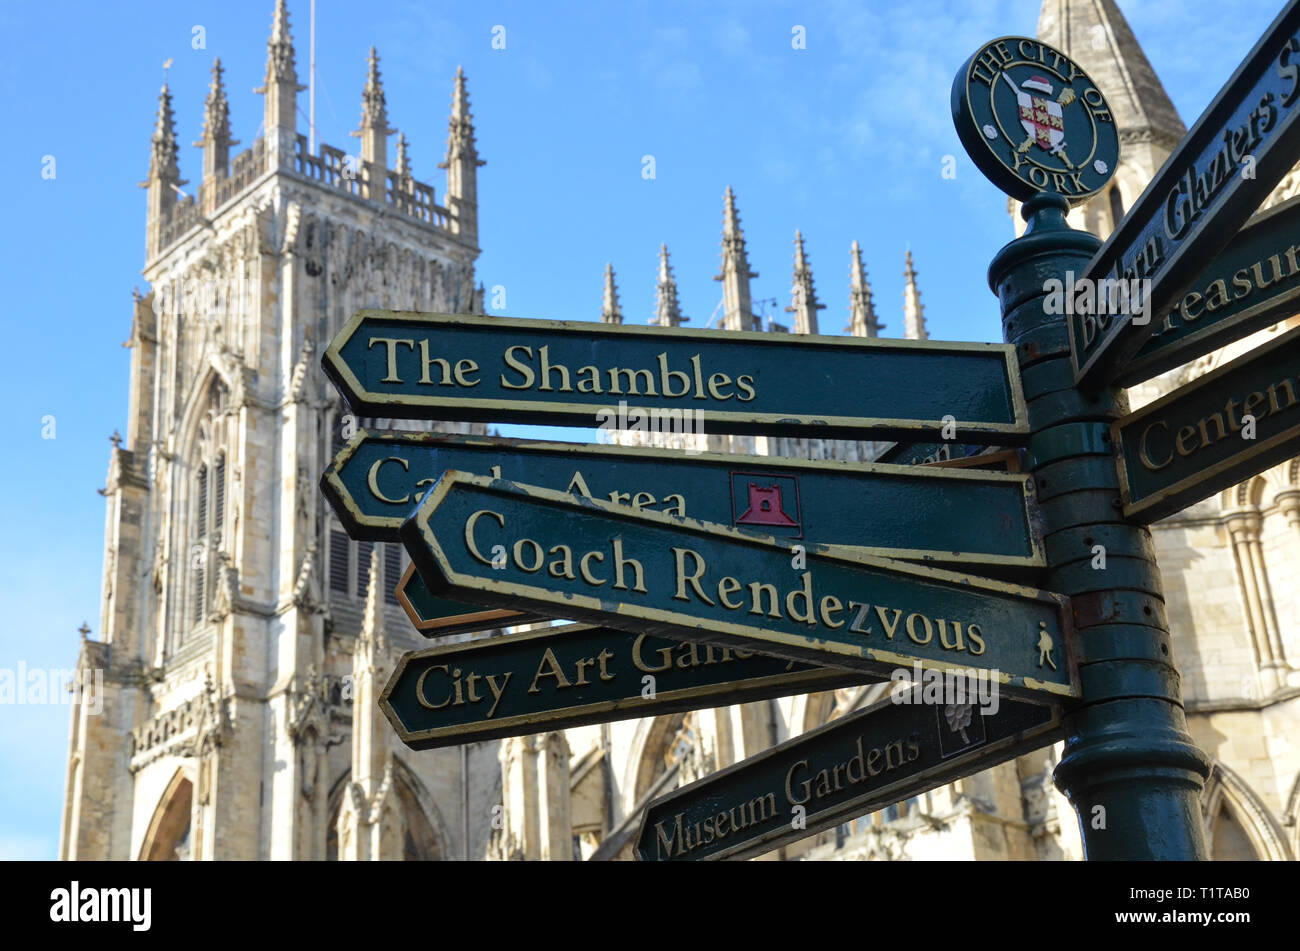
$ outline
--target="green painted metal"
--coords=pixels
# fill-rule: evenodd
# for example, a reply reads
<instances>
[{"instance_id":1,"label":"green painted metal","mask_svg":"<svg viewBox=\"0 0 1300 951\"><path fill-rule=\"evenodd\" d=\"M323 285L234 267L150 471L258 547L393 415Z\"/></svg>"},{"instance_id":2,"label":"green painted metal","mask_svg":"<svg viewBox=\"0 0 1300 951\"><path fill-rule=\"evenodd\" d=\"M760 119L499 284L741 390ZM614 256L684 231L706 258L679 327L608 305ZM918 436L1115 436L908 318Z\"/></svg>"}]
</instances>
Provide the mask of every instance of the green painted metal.
<instances>
[{"instance_id":1,"label":"green painted metal","mask_svg":"<svg viewBox=\"0 0 1300 951\"><path fill-rule=\"evenodd\" d=\"M1004 192L1022 201L1047 190L1079 203L1102 189L1113 176L1119 161L1119 135L1109 106L1102 92L1069 56L1033 38L1008 36L985 43L958 72L951 90L952 116L960 139L976 166Z\"/></svg>"},{"instance_id":2,"label":"green painted metal","mask_svg":"<svg viewBox=\"0 0 1300 951\"><path fill-rule=\"evenodd\" d=\"M1021 360L1043 366L1026 392L1032 430L1030 460L1039 448L1035 478L1050 469L1052 481L1077 486L1040 505L1048 565L1045 584L1070 596L1074 627L1071 638L1080 667L1082 698L1064 705L1065 750L1054 779L1078 813L1086 857L1092 860L1205 859L1199 800L1210 763L1188 733L1169 642L1168 620L1149 530L1122 520L1118 475L1106 487L1096 487L1098 467L1109 465L1113 453L1096 429L1117 416L1123 393L1112 387L1090 395L1062 386L1075 377L1071 356L1021 352ZM1045 195L1026 203L1023 212L1030 225L1025 235L1001 249L989 267L989 284L1002 302L1004 318L1015 308L1031 306L1024 289L1081 269L1100 244L1093 236L1070 229L1065 220L1066 201ZM1095 564L1098 544L1107 557ZM1071 464L1079 465L1079 476L1070 476ZM1039 290L1040 308L1047 290ZM1035 332L1050 333L1050 324Z\"/></svg>"},{"instance_id":3,"label":"green painted metal","mask_svg":"<svg viewBox=\"0 0 1300 951\"><path fill-rule=\"evenodd\" d=\"M408 433L359 433L342 449L321 478L321 488L351 537L396 542L398 530L419 499L447 469L489 475L632 506L731 526L752 533L811 542L843 555L878 555L946 565L976 564L1042 567L1044 558L1030 527L1028 478L996 473L704 453L692 454L671 450Z\"/></svg>"},{"instance_id":4,"label":"green painted metal","mask_svg":"<svg viewBox=\"0 0 1300 951\"><path fill-rule=\"evenodd\" d=\"M1118 421L1112 426L1126 517L1147 523L1166 517L1300 453L1300 328L1290 331Z\"/></svg>"},{"instance_id":5,"label":"green painted metal","mask_svg":"<svg viewBox=\"0 0 1300 951\"><path fill-rule=\"evenodd\" d=\"M1094 391L1127 376L1130 359L1146 345L1162 317L1182 301L1199 277L1300 158L1300 20L1300 0L1290 0L1172 154L1114 232L1078 276L1094 289L1100 281L1151 280L1149 293L1139 295L1141 303L1107 313L1072 313L1067 319L1071 338L1075 383ZM1056 279L1069 287L1076 272L1062 271Z\"/></svg>"},{"instance_id":6,"label":"green painted metal","mask_svg":"<svg viewBox=\"0 0 1300 951\"><path fill-rule=\"evenodd\" d=\"M421 574L435 592L485 605L526 610L685 640L697 640L885 677L900 666L982 670L1010 693L1041 700L1075 694L1072 660L1063 647L1068 619L1065 600L1043 591L885 559L849 559L822 553L817 545L782 544L720 526L500 480L452 472L442 478L402 527L401 538Z\"/></svg>"},{"instance_id":7,"label":"green painted metal","mask_svg":"<svg viewBox=\"0 0 1300 951\"><path fill-rule=\"evenodd\" d=\"M1256 214L1196 281L1194 288L1157 321L1151 339L1124 367L1117 381L1129 387L1206 354L1300 312L1300 196Z\"/></svg>"},{"instance_id":8,"label":"green painted metal","mask_svg":"<svg viewBox=\"0 0 1300 951\"><path fill-rule=\"evenodd\" d=\"M356 413L365 416L571 425L682 432L721 432L804 437L903 439L949 434L965 442L1011 444L1024 440L1024 412L1014 358L1006 345L715 331L687 331L676 328L361 310L348 321L323 354L322 367Z\"/></svg>"},{"instance_id":9,"label":"green painted metal","mask_svg":"<svg viewBox=\"0 0 1300 951\"><path fill-rule=\"evenodd\" d=\"M766 852L1055 742L1062 735L1056 707L1002 699L996 712L984 713L979 705L924 702L924 688L911 687L898 695L910 703L895 703L893 697L825 725L652 801L647 808L634 851L642 861L685 861L748 857Z\"/></svg>"},{"instance_id":10,"label":"green painted metal","mask_svg":"<svg viewBox=\"0 0 1300 951\"><path fill-rule=\"evenodd\" d=\"M430 591L418 571L410 564L395 589L398 602L417 631L427 637L433 637L481 631L491 627L516 625L538 620L537 616L507 609L486 609L482 606L440 597Z\"/></svg>"},{"instance_id":11,"label":"green painted metal","mask_svg":"<svg viewBox=\"0 0 1300 951\"><path fill-rule=\"evenodd\" d=\"M820 668L744 651L686 641L674 641L597 625L570 624L408 653L402 657L378 700L402 742L412 749L428 749L679 711L703 709L870 683L873 679L841 669Z\"/></svg>"}]
</instances>

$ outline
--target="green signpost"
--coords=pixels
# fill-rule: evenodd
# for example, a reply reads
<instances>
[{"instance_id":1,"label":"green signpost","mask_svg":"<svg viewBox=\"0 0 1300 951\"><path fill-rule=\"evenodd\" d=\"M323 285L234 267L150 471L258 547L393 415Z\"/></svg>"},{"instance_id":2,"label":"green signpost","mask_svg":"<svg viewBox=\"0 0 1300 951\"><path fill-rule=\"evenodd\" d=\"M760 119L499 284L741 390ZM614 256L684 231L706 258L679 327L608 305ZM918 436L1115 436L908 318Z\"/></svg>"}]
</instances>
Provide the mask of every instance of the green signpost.
<instances>
[{"instance_id":1,"label":"green signpost","mask_svg":"<svg viewBox=\"0 0 1300 951\"><path fill-rule=\"evenodd\" d=\"M1126 386L1134 385L1251 334L1300 311L1300 196L1259 213L1242 229L1196 281L1195 286L1158 322L1152 337L1125 366L1116 381Z\"/></svg>"},{"instance_id":2,"label":"green signpost","mask_svg":"<svg viewBox=\"0 0 1300 951\"><path fill-rule=\"evenodd\" d=\"M570 624L408 653L399 662L381 696L379 702L404 744L413 749L427 749L622 719L709 708L869 683L872 678L841 669L819 668L741 650L687 641L674 641L602 626Z\"/></svg>"},{"instance_id":3,"label":"green signpost","mask_svg":"<svg viewBox=\"0 0 1300 951\"><path fill-rule=\"evenodd\" d=\"M1129 374L1129 362L1158 328L1158 319L1180 305L1206 266L1227 246L1235 234L1294 165L1300 145L1300 35L1300 0L1290 0L1163 166L1132 208L1079 276L1085 290L1092 287L1096 306L1067 314L1076 385L1092 392ZM1101 281L1128 305L1101 307ZM1150 281L1149 291L1134 282Z\"/></svg>"},{"instance_id":4,"label":"green signpost","mask_svg":"<svg viewBox=\"0 0 1300 951\"><path fill-rule=\"evenodd\" d=\"M538 620L535 616L516 611L503 609L485 609L481 606L439 597L430 591L413 565L408 565L395 590L398 602L417 631L427 637L432 637L482 631L490 627L516 625Z\"/></svg>"},{"instance_id":5,"label":"green signpost","mask_svg":"<svg viewBox=\"0 0 1300 951\"><path fill-rule=\"evenodd\" d=\"M1170 515L1300 453L1300 328L1289 332L1117 421L1112 427L1127 518L1148 522Z\"/></svg>"},{"instance_id":6,"label":"green signpost","mask_svg":"<svg viewBox=\"0 0 1300 951\"><path fill-rule=\"evenodd\" d=\"M892 697L795 738L650 802L634 849L639 860L680 861L749 857L766 852L1042 747L1062 738L1056 707L1004 699L996 712L984 713L976 703L924 703L915 686L896 703Z\"/></svg>"},{"instance_id":7,"label":"green signpost","mask_svg":"<svg viewBox=\"0 0 1300 951\"><path fill-rule=\"evenodd\" d=\"M685 433L716 432L860 439L947 435L973 443L1022 443L1026 414L1012 349L1005 345L772 334L363 310L351 317L321 358L324 370L358 415L519 423L635 427Z\"/></svg>"},{"instance_id":8,"label":"green signpost","mask_svg":"<svg viewBox=\"0 0 1300 951\"><path fill-rule=\"evenodd\" d=\"M739 530L816 544L824 551L852 555L878 555L949 565L1041 567L1044 560L1031 526L1027 477L980 471L949 471L911 467L703 453L692 454L671 450L408 433L369 434L361 430L339 453L321 478L321 488L352 537L396 542L398 530L424 492L448 469L494 476L652 511L733 526Z\"/></svg>"},{"instance_id":9,"label":"green signpost","mask_svg":"<svg viewBox=\"0 0 1300 951\"><path fill-rule=\"evenodd\" d=\"M459 599L613 626L633 631L752 650L822 666L840 666L883 678L899 667L973 670L1007 691L1040 700L1078 695L1073 663L1066 645L1067 601L1047 592L884 559L852 560L741 533L730 528L463 473L447 473L427 495L401 530L401 538L423 578L434 590Z\"/></svg>"}]
</instances>

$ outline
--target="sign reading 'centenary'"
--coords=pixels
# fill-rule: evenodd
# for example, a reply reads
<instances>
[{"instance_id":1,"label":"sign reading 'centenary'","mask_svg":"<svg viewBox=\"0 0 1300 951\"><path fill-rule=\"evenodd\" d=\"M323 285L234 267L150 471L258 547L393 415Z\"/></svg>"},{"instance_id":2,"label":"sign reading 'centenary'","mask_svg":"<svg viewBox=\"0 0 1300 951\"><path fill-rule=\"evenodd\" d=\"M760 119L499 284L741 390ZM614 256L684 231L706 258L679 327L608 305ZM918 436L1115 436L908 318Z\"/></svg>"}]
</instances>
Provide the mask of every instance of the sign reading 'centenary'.
<instances>
[{"instance_id":1,"label":"sign reading 'centenary'","mask_svg":"<svg viewBox=\"0 0 1300 951\"><path fill-rule=\"evenodd\" d=\"M1111 111L1101 91L1071 58L1034 38L1006 37L990 42L977 51L958 72L952 90L952 110L957 132L970 157L988 178L1009 195L1023 201L1037 193L1051 191L1078 203L1099 191L1113 175L1119 159L1119 138Z\"/></svg>"},{"instance_id":2,"label":"sign reading 'centenary'","mask_svg":"<svg viewBox=\"0 0 1300 951\"><path fill-rule=\"evenodd\" d=\"M421 574L434 591L473 602L526 610L685 640L699 640L887 678L897 666L972 669L1007 689L1035 699L1078 695L1066 637L1066 599L1046 592L883 559L850 560L741 533L730 528L454 471L441 478L401 529L401 538Z\"/></svg>"},{"instance_id":3,"label":"sign reading 'centenary'","mask_svg":"<svg viewBox=\"0 0 1300 951\"><path fill-rule=\"evenodd\" d=\"M826 829L1055 742L1062 734L1055 706L1003 700L996 713L982 714L978 704L897 703L889 698L708 776L649 803L634 852L641 861L674 861L749 857L781 847Z\"/></svg>"},{"instance_id":4,"label":"sign reading 'centenary'","mask_svg":"<svg viewBox=\"0 0 1300 951\"><path fill-rule=\"evenodd\" d=\"M1126 516L1147 522L1162 518L1300 453L1300 329L1293 330L1112 424Z\"/></svg>"},{"instance_id":5,"label":"sign reading 'centenary'","mask_svg":"<svg viewBox=\"0 0 1300 951\"><path fill-rule=\"evenodd\" d=\"M572 624L404 654L380 697L380 705L405 744L412 749L426 749L684 710L694 710L856 685L872 679L843 669L824 669L725 647L670 640L593 625Z\"/></svg>"},{"instance_id":6,"label":"sign reading 'centenary'","mask_svg":"<svg viewBox=\"0 0 1300 951\"><path fill-rule=\"evenodd\" d=\"M1150 280L1149 293L1141 292L1138 305L1115 309L1101 306L1101 292L1091 312L1073 312L1067 317L1077 384L1095 390L1125 375L1128 362L1158 328L1152 315L1164 315L1180 304L1208 262L1214 259L1300 157L1300 108L1300 0L1290 0L1090 263L1081 281L1086 287L1125 286Z\"/></svg>"},{"instance_id":7,"label":"sign reading 'centenary'","mask_svg":"<svg viewBox=\"0 0 1300 951\"><path fill-rule=\"evenodd\" d=\"M1157 324L1151 340L1122 369L1117 381L1129 387L1251 334L1300 310L1300 196L1258 214L1237 234L1180 301Z\"/></svg>"},{"instance_id":8,"label":"sign reading 'centenary'","mask_svg":"<svg viewBox=\"0 0 1300 951\"><path fill-rule=\"evenodd\" d=\"M321 359L325 371L358 415L488 422L607 426L620 417L645 416L656 431L750 433L806 437L893 438L946 435L972 442L1024 442L1028 426L1013 348L1005 344L951 343L719 331L361 310L342 328Z\"/></svg>"},{"instance_id":9,"label":"sign reading 'centenary'","mask_svg":"<svg viewBox=\"0 0 1300 951\"><path fill-rule=\"evenodd\" d=\"M873 554L950 564L1042 566L1042 554L1030 526L1028 477L984 472L948 472L897 466L747 456L480 437L398 433L368 434L362 431L344 447L322 477L321 488L352 537L396 542L398 530L420 498L447 469L488 475L652 511L728 525L744 531L816 543L824 550L848 555Z\"/></svg>"}]
</instances>

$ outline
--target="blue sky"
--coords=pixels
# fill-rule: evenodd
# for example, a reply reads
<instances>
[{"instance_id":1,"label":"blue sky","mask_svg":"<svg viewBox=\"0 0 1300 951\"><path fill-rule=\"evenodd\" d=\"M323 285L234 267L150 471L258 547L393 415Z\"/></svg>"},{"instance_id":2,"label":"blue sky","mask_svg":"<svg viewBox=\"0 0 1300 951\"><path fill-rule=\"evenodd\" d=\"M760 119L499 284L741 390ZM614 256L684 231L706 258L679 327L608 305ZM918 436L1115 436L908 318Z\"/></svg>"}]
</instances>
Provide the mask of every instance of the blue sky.
<instances>
[{"instance_id":1,"label":"blue sky","mask_svg":"<svg viewBox=\"0 0 1300 951\"><path fill-rule=\"evenodd\" d=\"M1006 34L1034 35L1037 0L757 3L418 3L318 1L316 125L322 140L353 152L368 45L378 46L391 122L408 136L415 175L443 196L442 156L452 77L458 63L467 71L480 148L481 281L506 288L505 315L598 320L604 264L614 263L627 322L645 323L653 311L657 249L667 241L690 327L705 326L721 297L717 273L723 190L734 187L754 271L753 296L776 319L787 323L794 229L802 229L822 302L822 333L839 333L847 318L849 244L859 240L887 336L901 336L904 252L912 248L932 338L1000 340L997 307L984 281L988 260L1012 235L1004 199L965 159L952 128L947 97L956 68L984 41ZM0 108L9 139L2 151L5 370L0 374L0 400L10 422L0 459L0 669L71 667L83 619L98 634L106 470L111 432L126 431L131 289L142 282L148 142L167 58L186 178L198 179L202 104L214 55L225 64L234 133L246 148L257 136L271 1L91 3L47 2L0 5ZM1230 18L1211 0L1131 0L1119 4L1189 126L1278 11L1278 0L1234 0ZM56 855L67 746L68 706L0 704L0 859ZM300 78L307 78L308 3L291 0ZM791 49L793 27L805 27L806 50ZM956 179L940 175L946 155L957 156ZM656 178L641 178L645 155L654 155ZM491 48L495 26L505 27L505 50ZM53 155L55 178L42 179L43 157ZM41 438L46 416L55 417L55 439ZM203 28L204 49L193 49L196 25Z\"/></svg>"}]
</instances>

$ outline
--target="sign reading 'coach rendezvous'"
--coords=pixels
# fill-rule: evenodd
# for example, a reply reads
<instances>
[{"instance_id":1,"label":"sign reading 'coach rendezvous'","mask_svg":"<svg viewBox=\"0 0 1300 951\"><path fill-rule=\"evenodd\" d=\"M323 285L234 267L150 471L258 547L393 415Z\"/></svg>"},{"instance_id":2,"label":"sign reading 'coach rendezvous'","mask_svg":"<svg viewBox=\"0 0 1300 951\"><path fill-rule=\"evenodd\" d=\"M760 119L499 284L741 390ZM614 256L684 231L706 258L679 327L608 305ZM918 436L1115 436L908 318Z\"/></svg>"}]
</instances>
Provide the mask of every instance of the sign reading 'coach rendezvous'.
<instances>
[{"instance_id":1,"label":"sign reading 'coach rendezvous'","mask_svg":"<svg viewBox=\"0 0 1300 951\"><path fill-rule=\"evenodd\" d=\"M1289 1L1089 264L1079 283L1095 290L1093 307L1067 310L1076 384L1095 390L1125 376L1128 362L1157 330L1157 319L1179 304L1209 262L1218 255L1300 157L1300 0ZM1118 288L1129 306L1114 308L1109 288ZM1102 286L1108 288L1106 306L1102 307Z\"/></svg>"},{"instance_id":2,"label":"sign reading 'coach rendezvous'","mask_svg":"<svg viewBox=\"0 0 1300 951\"><path fill-rule=\"evenodd\" d=\"M596 426L620 416L620 405L659 415L657 428L687 432L751 433L807 437L906 438L932 434L979 443L1024 442L1028 427L1013 348L1005 344L951 343L719 331L361 310L346 324L322 356L323 368L358 415L449 420Z\"/></svg>"},{"instance_id":3,"label":"sign reading 'coach rendezvous'","mask_svg":"<svg viewBox=\"0 0 1300 951\"><path fill-rule=\"evenodd\" d=\"M1028 477L994 473L928 470L911 467L747 456L480 437L401 433L371 434L361 431L341 450L320 481L322 489L351 537L396 542L398 530L422 495L449 469L488 475L662 513L728 525L742 530L812 543L845 555L872 554L950 564L1042 566L1041 550L1030 525Z\"/></svg>"},{"instance_id":4,"label":"sign reading 'coach rendezvous'","mask_svg":"<svg viewBox=\"0 0 1300 951\"><path fill-rule=\"evenodd\" d=\"M440 480L402 527L401 539L431 589L467 601L580 620L675 638L720 644L825 666L840 666L887 678L896 667L916 664L935 669L972 669L1015 692L1036 699L1078 695L1066 637L1066 599L1037 590L884 559L851 560L819 553L816 545L795 548L721 526L453 471Z\"/></svg>"}]
</instances>

